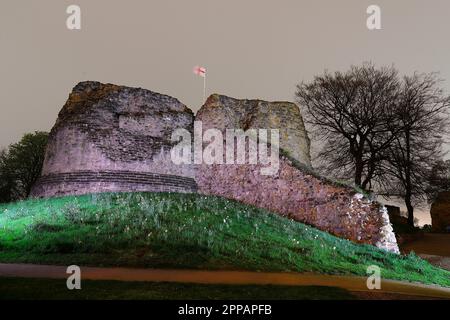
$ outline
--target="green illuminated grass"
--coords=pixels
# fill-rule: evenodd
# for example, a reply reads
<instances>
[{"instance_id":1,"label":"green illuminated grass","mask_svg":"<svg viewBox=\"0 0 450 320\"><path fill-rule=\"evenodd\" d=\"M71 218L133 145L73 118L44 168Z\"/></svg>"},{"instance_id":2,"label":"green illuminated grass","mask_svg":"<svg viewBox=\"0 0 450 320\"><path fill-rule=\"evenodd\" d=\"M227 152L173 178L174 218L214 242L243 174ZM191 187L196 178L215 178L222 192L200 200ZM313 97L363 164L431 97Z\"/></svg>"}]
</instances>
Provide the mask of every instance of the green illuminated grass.
<instances>
[{"instance_id":1,"label":"green illuminated grass","mask_svg":"<svg viewBox=\"0 0 450 320\"><path fill-rule=\"evenodd\" d=\"M368 245L357 245L300 223L289 220L263 210L218 197L208 197L190 194L142 193L119 193L57 198L41 200L32 200L0 206L0 262L17 262L71 265L112 266L217 269L242 269L249 270L311 272L330 274L349 274L365 276L368 265L379 265L384 278L414 281L450 287L450 272L435 267L414 255L401 256L385 252Z\"/></svg>"}]
</instances>

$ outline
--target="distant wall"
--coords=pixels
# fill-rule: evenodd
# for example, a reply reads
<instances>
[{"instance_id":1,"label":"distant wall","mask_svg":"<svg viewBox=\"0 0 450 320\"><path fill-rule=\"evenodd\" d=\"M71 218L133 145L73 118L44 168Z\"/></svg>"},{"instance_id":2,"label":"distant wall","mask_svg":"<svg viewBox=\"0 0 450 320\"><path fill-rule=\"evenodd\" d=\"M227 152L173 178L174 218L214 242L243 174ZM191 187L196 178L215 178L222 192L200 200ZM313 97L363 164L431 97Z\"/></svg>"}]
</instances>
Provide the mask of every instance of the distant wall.
<instances>
[{"instance_id":1,"label":"distant wall","mask_svg":"<svg viewBox=\"0 0 450 320\"><path fill-rule=\"evenodd\" d=\"M435 232L450 232L450 190L445 192L441 192L431 207L432 229Z\"/></svg>"}]
</instances>

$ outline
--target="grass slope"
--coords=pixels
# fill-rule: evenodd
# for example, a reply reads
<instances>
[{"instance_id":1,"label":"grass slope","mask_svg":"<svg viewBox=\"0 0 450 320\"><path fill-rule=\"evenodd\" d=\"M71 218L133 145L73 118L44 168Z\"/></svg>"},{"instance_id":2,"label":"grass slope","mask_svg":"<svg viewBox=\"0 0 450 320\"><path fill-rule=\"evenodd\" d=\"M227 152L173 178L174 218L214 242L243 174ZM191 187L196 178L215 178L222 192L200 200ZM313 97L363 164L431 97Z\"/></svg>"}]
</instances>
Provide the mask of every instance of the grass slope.
<instances>
[{"instance_id":1,"label":"grass slope","mask_svg":"<svg viewBox=\"0 0 450 320\"><path fill-rule=\"evenodd\" d=\"M36 200L31 200L0 206L0 262L14 262L91 265L96 266L118 266L174 268L226 269L309 272L332 274L351 274L365 276L368 265L378 265L382 270L382 277L387 278L450 286L450 272L434 267L415 255L401 256L385 252L368 245L357 245L313 228L278 216L267 211L217 197L208 197L191 194L141 193L118 193Z\"/></svg>"}]
</instances>

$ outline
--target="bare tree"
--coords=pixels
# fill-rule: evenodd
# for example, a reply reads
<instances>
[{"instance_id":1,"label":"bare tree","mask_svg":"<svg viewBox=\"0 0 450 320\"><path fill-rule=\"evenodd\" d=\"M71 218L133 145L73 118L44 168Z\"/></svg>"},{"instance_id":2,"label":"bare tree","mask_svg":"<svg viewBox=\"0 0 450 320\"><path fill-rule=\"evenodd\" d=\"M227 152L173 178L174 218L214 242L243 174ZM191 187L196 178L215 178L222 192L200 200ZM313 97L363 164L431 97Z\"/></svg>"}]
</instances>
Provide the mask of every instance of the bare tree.
<instances>
[{"instance_id":1,"label":"bare tree","mask_svg":"<svg viewBox=\"0 0 450 320\"><path fill-rule=\"evenodd\" d=\"M298 85L296 94L298 103L305 109L305 120L312 130L313 138L323 146L317 157L320 162L320 169L326 173L342 179L353 177L354 184L365 189L372 187L373 181L384 174L379 167L385 156L384 150L390 145L399 130L391 121L394 114L394 106L398 98L399 81L397 71L392 67L376 68L372 63L366 63L361 66L352 66L348 73L336 72L332 74L326 72L309 83L304 82Z\"/></svg>"},{"instance_id":2,"label":"bare tree","mask_svg":"<svg viewBox=\"0 0 450 320\"><path fill-rule=\"evenodd\" d=\"M350 70L344 73L339 72L318 76L310 83L302 83L297 86L297 100L304 110L306 122L312 131L313 137L322 147L318 154L319 169L325 173L341 179L352 177L354 184L366 190L374 188L379 193L388 197L399 197L404 200L408 211L408 223L414 226L414 206L425 201L434 189L430 182L431 171L443 157L442 147L443 139L448 127L448 112L450 105L450 97L445 95L436 74L417 74L400 79L396 70L392 67L377 68L369 62L358 67L353 66Z\"/></svg>"},{"instance_id":3,"label":"bare tree","mask_svg":"<svg viewBox=\"0 0 450 320\"><path fill-rule=\"evenodd\" d=\"M430 173L439 161L443 158L442 145L448 125L448 112L450 105L450 97L445 95L440 85L440 81L435 74L430 74L415 74L411 76L404 77L398 103L395 109L396 114L393 123L401 129L387 150L386 164L382 169L390 178L381 180L381 187L391 196L396 196L404 199L408 214L408 223L414 227L414 206L426 200L430 189Z\"/></svg>"}]
</instances>

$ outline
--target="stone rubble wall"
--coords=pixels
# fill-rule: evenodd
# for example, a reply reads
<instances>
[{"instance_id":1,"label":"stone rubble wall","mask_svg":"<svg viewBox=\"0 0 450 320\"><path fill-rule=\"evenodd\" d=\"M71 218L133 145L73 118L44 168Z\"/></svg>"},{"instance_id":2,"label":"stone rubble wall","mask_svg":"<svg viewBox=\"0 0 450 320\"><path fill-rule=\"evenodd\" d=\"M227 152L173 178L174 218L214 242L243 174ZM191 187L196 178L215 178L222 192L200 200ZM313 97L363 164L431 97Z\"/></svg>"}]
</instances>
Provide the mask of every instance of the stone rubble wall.
<instances>
[{"instance_id":1,"label":"stone rubble wall","mask_svg":"<svg viewBox=\"0 0 450 320\"><path fill-rule=\"evenodd\" d=\"M260 174L261 165L225 165L199 166L196 179L199 190L202 194L220 196L239 201L275 212L283 216L312 226L340 237L359 243L371 244L389 251L398 253L399 251L393 231L385 207L371 200L349 187L341 186L319 178L295 167L289 159L282 157L278 174L274 176L269 176Z\"/></svg>"},{"instance_id":2,"label":"stone rubble wall","mask_svg":"<svg viewBox=\"0 0 450 320\"><path fill-rule=\"evenodd\" d=\"M89 136L75 126L68 125L59 129L56 133L52 135L47 146L42 175L46 175L59 173L83 171L120 170L138 172L149 172L194 177L194 168L190 166L175 165L171 160L170 149L169 145L164 147L158 146L148 151L152 155L142 159L131 159L131 156L134 151L124 146L122 148L123 155L122 159L109 157L91 141Z\"/></svg>"},{"instance_id":3,"label":"stone rubble wall","mask_svg":"<svg viewBox=\"0 0 450 320\"><path fill-rule=\"evenodd\" d=\"M268 165L231 164L200 165L196 171L196 179L200 193L233 199L278 213L283 216L312 226L340 237L359 243L371 244L389 251L398 253L399 251L395 236L385 207L359 193L351 187L330 181L313 173L311 166L309 151L309 141L299 109L294 103L267 102L258 100L240 100L218 95L211 95L196 115L196 121L202 121L203 131L212 128L221 130L224 137L227 129L280 129L280 166L276 175L263 175L260 170ZM248 159L249 143L247 139L246 150L246 159ZM266 154L270 154L270 146L267 146ZM227 145L224 139L223 146Z\"/></svg>"},{"instance_id":4,"label":"stone rubble wall","mask_svg":"<svg viewBox=\"0 0 450 320\"><path fill-rule=\"evenodd\" d=\"M197 114L195 120L203 122L203 131L212 128L225 132L226 129L240 129L244 130L253 129L278 129L280 136L280 147L293 158L308 167L311 167L310 146L310 142L299 107L296 104L288 102L270 102L259 100L248 100L231 98L223 95L213 94L207 100Z\"/></svg>"},{"instance_id":5,"label":"stone rubble wall","mask_svg":"<svg viewBox=\"0 0 450 320\"><path fill-rule=\"evenodd\" d=\"M197 186L195 180L191 178L165 174L143 173L128 171L76 171L78 172L52 174L41 177L34 191L37 194L45 194L48 196L59 196L67 194L80 195L88 193L105 192L119 192L123 191L132 192L137 192L141 191L150 192L197 192Z\"/></svg>"},{"instance_id":6,"label":"stone rubble wall","mask_svg":"<svg viewBox=\"0 0 450 320\"><path fill-rule=\"evenodd\" d=\"M381 205L358 193L352 188L331 182L312 173L309 149L310 143L298 105L286 102L269 102L258 100L241 100L219 95L212 95L198 113L195 121L203 121L203 130L214 128L224 132L228 129L280 129L280 146L283 152L278 172L270 177L260 174L261 165L176 165L171 161L170 151L174 144L171 140L171 134L176 129L183 128L193 133L194 116L191 110L174 98L147 90L92 82L82 82L75 87L61 111L49 137L42 175L32 190L31 197L47 197L90 193L139 191L194 192L225 197L270 210L284 216L356 242L371 244L393 252L399 252L386 209Z\"/></svg>"}]
</instances>

